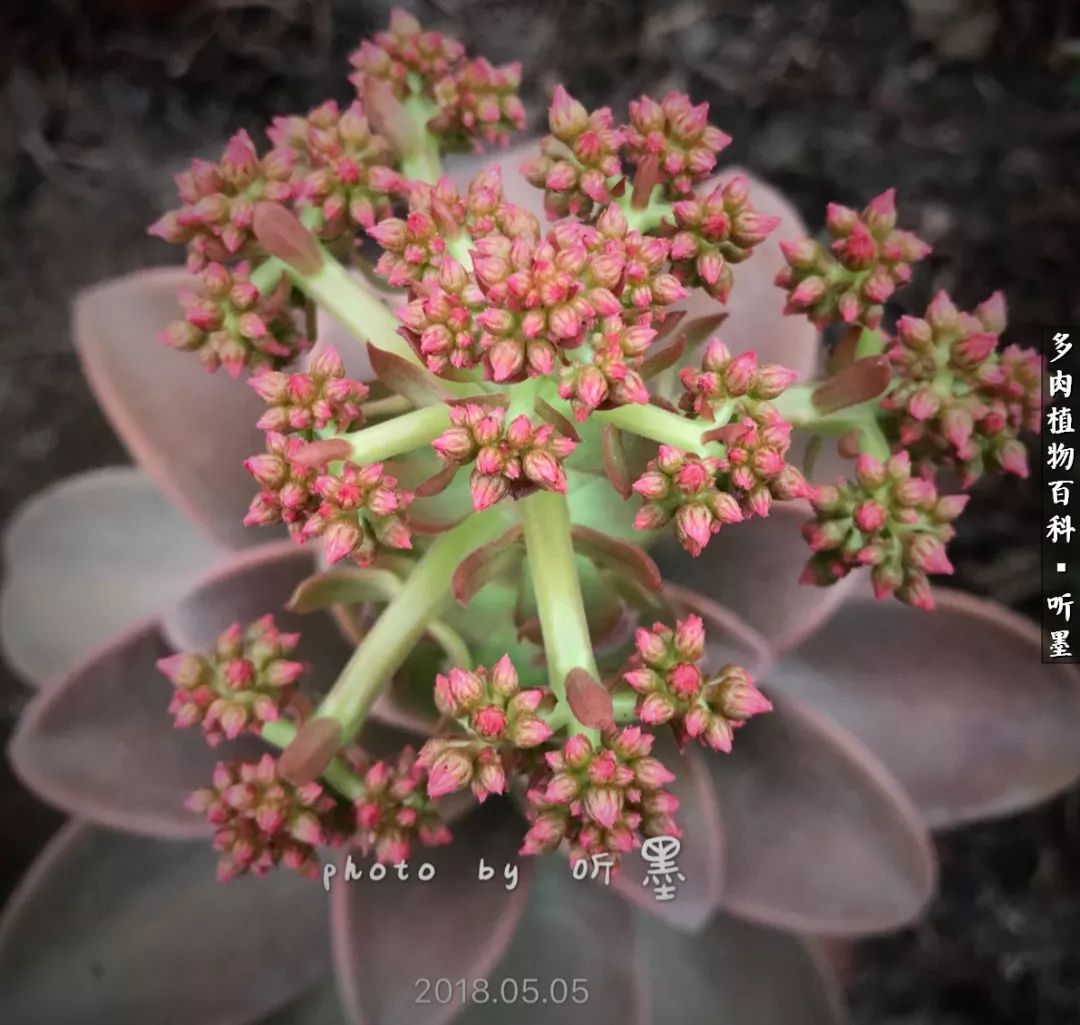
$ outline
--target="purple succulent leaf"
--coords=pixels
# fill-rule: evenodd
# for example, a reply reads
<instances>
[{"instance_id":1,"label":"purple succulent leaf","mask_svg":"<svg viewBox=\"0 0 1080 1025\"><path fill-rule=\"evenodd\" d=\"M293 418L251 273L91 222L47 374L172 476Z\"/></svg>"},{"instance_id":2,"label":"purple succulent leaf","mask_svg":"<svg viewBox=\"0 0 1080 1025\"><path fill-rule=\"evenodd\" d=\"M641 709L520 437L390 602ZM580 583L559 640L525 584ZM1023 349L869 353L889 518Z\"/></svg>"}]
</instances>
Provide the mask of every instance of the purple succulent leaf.
<instances>
[{"instance_id":1,"label":"purple succulent leaf","mask_svg":"<svg viewBox=\"0 0 1080 1025\"><path fill-rule=\"evenodd\" d=\"M3 549L6 577L0 604L0 638L6 658L27 682L43 685L68 673L92 651L145 617L163 611L196 577L225 556L227 550L198 531L168 503L146 474L128 467L107 467L62 480L30 498L19 508L5 531Z\"/></svg>"},{"instance_id":2,"label":"purple succulent leaf","mask_svg":"<svg viewBox=\"0 0 1080 1025\"><path fill-rule=\"evenodd\" d=\"M798 699L769 691L774 710L751 721L736 732L732 753L706 757L714 781L726 843L725 877L721 903L727 911L759 923L793 931L832 936L854 936L896 929L918 915L931 895L936 881L936 866L929 838L914 806L898 783L859 741Z\"/></svg>"},{"instance_id":3,"label":"purple succulent leaf","mask_svg":"<svg viewBox=\"0 0 1080 1025\"><path fill-rule=\"evenodd\" d=\"M713 917L720 903L723 880L724 841L714 783L706 767L702 753L690 746L681 756L669 733L661 732L653 752L677 778L665 787L679 799L678 820L683 830L677 862L686 879L678 884L675 898L659 902L651 889L644 885L646 865L637 854L626 858L615 886L624 897L679 930L700 933Z\"/></svg>"},{"instance_id":4,"label":"purple succulent leaf","mask_svg":"<svg viewBox=\"0 0 1080 1025\"><path fill-rule=\"evenodd\" d=\"M498 994L504 979L534 979L541 997L548 996L548 1003L515 1003L511 1012L514 1025L587 1025L641 1021L640 980L634 961L634 911L628 903L602 886L574 880L564 856L554 855L541 859L536 868L532 891L521 922L505 955L488 974L491 990ZM503 1025L509 1018L504 1005L473 1004L456 1021L456 1025ZM552 990L552 980L565 979L572 993L574 979L584 980L587 999L577 1004L572 996L554 1008L552 998L562 998L562 988L557 984Z\"/></svg>"},{"instance_id":5,"label":"purple succulent leaf","mask_svg":"<svg viewBox=\"0 0 1080 1025\"><path fill-rule=\"evenodd\" d=\"M38 694L23 713L9 747L9 756L20 779L46 802L95 823L150 836L181 838L209 835L210 828L199 815L184 809L183 800L195 789L206 784L225 748L213 751L198 730L175 730L167 710L172 687L155 666L156 660L170 652L154 622L141 624L92 656L53 687ZM263 745L252 737L228 745L229 753L241 756L258 752Z\"/></svg>"},{"instance_id":6,"label":"purple succulent leaf","mask_svg":"<svg viewBox=\"0 0 1080 1025\"><path fill-rule=\"evenodd\" d=\"M78 294L74 306L74 337L83 368L103 410L133 456L177 507L224 543L236 548L266 541L270 534L245 528L242 520L256 489L241 463L263 448L263 438L255 423L266 407L252 390L223 372L209 374L192 355L174 351L157 340L161 331L181 314L176 292L192 287L193 279L181 268L158 268L107 281Z\"/></svg>"},{"instance_id":7,"label":"purple succulent leaf","mask_svg":"<svg viewBox=\"0 0 1080 1025\"><path fill-rule=\"evenodd\" d=\"M319 612L301 614L289 612L285 608L297 586L316 571L313 552L286 541L273 542L234 555L199 581L165 613L162 631L176 649L182 651L208 650L221 632L236 622L247 623L271 612L281 630L302 634L297 656L311 666L302 687L308 691L322 692L328 689L352 651L329 615Z\"/></svg>"},{"instance_id":8,"label":"purple succulent leaf","mask_svg":"<svg viewBox=\"0 0 1080 1025\"><path fill-rule=\"evenodd\" d=\"M21 1025L52 1025L59 1022L108 1022L112 1025L185 1025L247 1025L307 990L323 975L328 958L326 902L318 884L285 871L264 878L244 877L223 885L215 881L215 854L207 843L179 843L124 835L74 822L60 829L19 885L0 921L0 1019Z\"/></svg>"},{"instance_id":9,"label":"purple succulent leaf","mask_svg":"<svg viewBox=\"0 0 1080 1025\"><path fill-rule=\"evenodd\" d=\"M647 989L645 1011L639 1025L666 1025L670 1022L724 1021L733 1023L781 1025L843 1025L847 1020L841 990L822 950L811 941L724 915L716 916L705 930L695 935L664 928L656 919L639 914L637 924L640 974Z\"/></svg>"},{"instance_id":10,"label":"purple succulent leaf","mask_svg":"<svg viewBox=\"0 0 1080 1025\"><path fill-rule=\"evenodd\" d=\"M348 1025L341 1005L341 1000L332 977L328 976L323 981L284 1007L261 1019L257 1025Z\"/></svg>"},{"instance_id":11,"label":"purple succulent leaf","mask_svg":"<svg viewBox=\"0 0 1080 1025\"><path fill-rule=\"evenodd\" d=\"M819 707L869 747L905 787L930 828L945 828L974 820L1016 813L1051 796L1080 777L1080 675L1073 666L1041 665L1039 630L1035 624L995 603L939 587L934 591L938 608L928 613L892 602L876 602L868 596L848 603L829 623L782 662L768 682Z\"/></svg>"},{"instance_id":12,"label":"purple succulent leaf","mask_svg":"<svg viewBox=\"0 0 1080 1025\"><path fill-rule=\"evenodd\" d=\"M799 574L809 554L799 528L810 516L806 502L774 503L768 518L756 517L721 530L697 559L691 556L672 539L666 539L651 551L666 580L692 589L733 611L765 637L774 653L784 652L821 627L856 588L869 586L863 572L854 572L826 589L799 584Z\"/></svg>"},{"instance_id":13,"label":"purple succulent leaf","mask_svg":"<svg viewBox=\"0 0 1080 1025\"><path fill-rule=\"evenodd\" d=\"M366 1025L438 1025L452 1020L461 1005L458 991L451 1003L418 1003L418 977L479 978L489 974L515 933L532 884L532 860L521 861L516 889L507 891L503 876L504 865L516 862L524 826L507 803L494 800L461 822L450 845L419 849L410 860L412 877L400 882L391 866L384 881L370 882L366 873L373 861L352 855L365 874L360 880L346 881L343 863L331 885L331 925L335 971L349 1021ZM424 861L436 866L434 879L422 883L415 875ZM480 858L496 870L492 880L478 879Z\"/></svg>"}]
</instances>

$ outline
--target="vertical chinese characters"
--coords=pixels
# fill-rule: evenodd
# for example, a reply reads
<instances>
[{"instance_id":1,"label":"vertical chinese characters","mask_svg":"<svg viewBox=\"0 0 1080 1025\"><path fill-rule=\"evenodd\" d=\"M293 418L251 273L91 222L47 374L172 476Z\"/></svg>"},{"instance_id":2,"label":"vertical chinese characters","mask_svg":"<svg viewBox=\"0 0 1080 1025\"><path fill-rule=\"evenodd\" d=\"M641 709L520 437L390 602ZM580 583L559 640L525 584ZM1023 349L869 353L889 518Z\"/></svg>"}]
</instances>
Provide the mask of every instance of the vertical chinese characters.
<instances>
[{"instance_id":1,"label":"vertical chinese characters","mask_svg":"<svg viewBox=\"0 0 1080 1025\"><path fill-rule=\"evenodd\" d=\"M1080 335L1077 329L1055 329L1048 332L1045 390L1047 399L1042 446L1043 464L1043 507L1045 526L1043 537L1043 661L1052 662L1077 662L1077 650L1070 623L1074 599L1070 583L1080 564L1080 556L1076 551L1076 528L1071 511L1075 451L1073 413L1071 402L1076 354L1075 341Z\"/></svg>"}]
</instances>

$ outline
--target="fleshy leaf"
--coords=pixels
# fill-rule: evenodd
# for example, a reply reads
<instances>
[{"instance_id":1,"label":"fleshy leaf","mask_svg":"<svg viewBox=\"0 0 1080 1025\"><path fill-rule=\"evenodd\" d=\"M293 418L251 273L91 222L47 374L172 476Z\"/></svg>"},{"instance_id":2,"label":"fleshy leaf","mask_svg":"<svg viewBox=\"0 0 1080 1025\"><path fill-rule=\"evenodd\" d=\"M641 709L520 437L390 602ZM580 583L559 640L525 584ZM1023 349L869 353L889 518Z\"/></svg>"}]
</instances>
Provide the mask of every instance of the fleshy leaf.
<instances>
[{"instance_id":1,"label":"fleshy leaf","mask_svg":"<svg viewBox=\"0 0 1080 1025\"><path fill-rule=\"evenodd\" d=\"M713 1021L733 1025L842 1025L846 1021L840 989L819 948L809 941L722 915L715 918L706 930L696 935L676 932L639 913L638 921L640 973L648 988L649 1012L639 1020L656 1025L678 1022L693 1023Z\"/></svg>"},{"instance_id":2,"label":"fleshy leaf","mask_svg":"<svg viewBox=\"0 0 1080 1025\"><path fill-rule=\"evenodd\" d=\"M810 517L806 503L799 501L774 505L768 518L755 517L721 530L698 558L691 557L670 537L651 550L665 580L691 588L735 612L765 637L775 653L785 651L822 625L855 588L868 585L862 572L854 572L826 589L799 584L799 573L809 554L799 529Z\"/></svg>"},{"instance_id":3,"label":"fleshy leaf","mask_svg":"<svg viewBox=\"0 0 1080 1025\"><path fill-rule=\"evenodd\" d=\"M8 750L17 774L31 789L49 803L96 823L152 836L185 837L206 835L210 829L201 817L183 808L183 801L194 789L207 784L216 762L229 750L231 756L252 754L262 747L256 738L246 738L214 752L197 729L175 729L167 709L172 688L155 666L156 660L169 652L154 623L146 623L95 655L58 684L39 694L24 712Z\"/></svg>"},{"instance_id":4,"label":"fleshy leaf","mask_svg":"<svg viewBox=\"0 0 1080 1025\"><path fill-rule=\"evenodd\" d=\"M133 837L72 822L59 831L18 886L0 922L0 1018L15 1025L55 1025L62 1022L107 1022L111 1025L246 1025L296 997L322 977L328 957L326 900L318 884L282 870L264 878L244 877L223 885L215 880L216 856L208 843L181 843Z\"/></svg>"},{"instance_id":5,"label":"fleshy leaf","mask_svg":"<svg viewBox=\"0 0 1080 1025\"><path fill-rule=\"evenodd\" d=\"M613 724L613 705L610 691L584 669L579 667L571 670L566 676L565 685L566 699L576 719L585 726L593 728L601 728L608 724Z\"/></svg>"},{"instance_id":6,"label":"fleshy leaf","mask_svg":"<svg viewBox=\"0 0 1080 1025\"><path fill-rule=\"evenodd\" d=\"M74 307L74 340L87 377L111 423L135 458L176 506L226 544L237 547L265 542L270 534L245 528L242 520L256 489L243 467L244 460L265 447L262 435L255 425L265 406L253 391L223 372L209 374L194 356L167 348L157 337L168 323L183 315L176 294L195 282L182 268L158 268L108 281L77 294Z\"/></svg>"},{"instance_id":7,"label":"fleshy leaf","mask_svg":"<svg viewBox=\"0 0 1080 1025\"><path fill-rule=\"evenodd\" d=\"M669 900L657 900L652 887L645 885L648 866L638 853L626 859L616 885L624 897L678 929L699 933L714 916L721 899L723 878L724 842L713 781L706 768L705 760L709 755L690 747L680 756L670 734L660 732L653 753L677 778L665 787L680 800L676 818L683 830L681 849L675 861L686 880L677 882L675 896Z\"/></svg>"},{"instance_id":8,"label":"fleshy leaf","mask_svg":"<svg viewBox=\"0 0 1080 1025\"><path fill-rule=\"evenodd\" d=\"M613 571L618 575L629 576L646 590L659 591L662 585L660 572L653 560L638 546L620 540L602 532L582 525L573 525L572 530L574 547L581 554L586 556L599 567Z\"/></svg>"},{"instance_id":9,"label":"fleshy leaf","mask_svg":"<svg viewBox=\"0 0 1080 1025\"><path fill-rule=\"evenodd\" d=\"M1080 678L1074 666L1041 665L1039 629L1031 622L992 602L939 587L934 589L938 607L931 613L865 597L848 603L826 626L785 659L769 682L818 706L864 742L905 787L931 828L941 828L1024 810L1076 781L1080 773Z\"/></svg>"},{"instance_id":10,"label":"fleshy leaf","mask_svg":"<svg viewBox=\"0 0 1080 1025\"><path fill-rule=\"evenodd\" d=\"M511 988L498 1004L471 1004L455 1025L504 1025L509 1019L516 1025L593 1025L599 1023L637 1022L640 1009L639 981L634 960L634 913L631 906L603 886L573 879L565 858L554 856L538 860L531 896L505 956L488 974L491 992L502 997L500 989L505 979L534 979L540 999L537 1003L514 1002L511 1019L505 1006ZM565 979L569 994L551 981Z\"/></svg>"},{"instance_id":11,"label":"fleshy leaf","mask_svg":"<svg viewBox=\"0 0 1080 1025\"><path fill-rule=\"evenodd\" d=\"M856 405L879 396L888 388L892 378L891 364L884 355L864 357L838 371L815 389L812 396L813 405L819 413L826 414Z\"/></svg>"},{"instance_id":12,"label":"fleshy leaf","mask_svg":"<svg viewBox=\"0 0 1080 1025\"><path fill-rule=\"evenodd\" d=\"M932 893L936 875L932 849L917 812L900 786L856 739L791 696L768 691L774 711L756 718L737 731L731 754L706 757L715 785L726 844L726 867L722 906L731 912L779 928L822 935L853 936L895 929L917 916Z\"/></svg>"},{"instance_id":13,"label":"fleshy leaf","mask_svg":"<svg viewBox=\"0 0 1080 1025\"><path fill-rule=\"evenodd\" d=\"M100 469L60 481L29 499L15 514L4 536L4 559L7 575L0 605L0 625L5 656L27 681L39 684L62 677L91 652L134 624L168 607L200 574L225 557L226 549L199 532L167 502L146 474L126 466Z\"/></svg>"},{"instance_id":14,"label":"fleshy leaf","mask_svg":"<svg viewBox=\"0 0 1080 1025\"><path fill-rule=\"evenodd\" d=\"M350 650L330 617L321 613L300 615L285 610L296 588L315 570L314 554L289 542L267 544L243 553L238 553L215 571L204 577L166 613L163 622L164 635L179 651L207 651L221 632L235 622L246 623L272 612L281 630L301 633L298 657L312 665L303 687L322 691L329 687L350 654Z\"/></svg>"},{"instance_id":15,"label":"fleshy leaf","mask_svg":"<svg viewBox=\"0 0 1080 1025\"><path fill-rule=\"evenodd\" d=\"M324 982L316 986L292 1002L266 1018L260 1020L259 1025L348 1025L333 979L328 977Z\"/></svg>"},{"instance_id":16,"label":"fleshy leaf","mask_svg":"<svg viewBox=\"0 0 1080 1025\"><path fill-rule=\"evenodd\" d=\"M492 802L461 822L450 845L416 850L410 860L411 878L401 882L389 865L386 880L374 882L366 877L372 862L353 852L354 863L365 872L361 880L346 880L343 860L331 885L331 917L335 968L344 1003L352 1020L371 1025L430 1025L450 1021L461 1004L458 990L451 1003L418 1003L418 976L477 979L489 973L513 936L530 888L532 865L529 859L516 860L524 827L505 802ZM519 864L517 888L507 891L503 873L506 864ZM435 866L435 878L422 883L416 876L424 861ZM481 858L496 871L490 880L478 879Z\"/></svg>"}]
</instances>

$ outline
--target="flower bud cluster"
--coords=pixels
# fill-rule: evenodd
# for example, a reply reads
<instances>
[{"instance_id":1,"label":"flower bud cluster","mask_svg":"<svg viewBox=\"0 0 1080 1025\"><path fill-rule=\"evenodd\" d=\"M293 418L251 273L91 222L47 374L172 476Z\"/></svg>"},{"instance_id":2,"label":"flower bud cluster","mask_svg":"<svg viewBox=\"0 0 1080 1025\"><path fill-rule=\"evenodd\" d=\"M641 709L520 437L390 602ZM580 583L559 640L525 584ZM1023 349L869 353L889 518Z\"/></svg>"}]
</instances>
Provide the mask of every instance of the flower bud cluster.
<instances>
[{"instance_id":1,"label":"flower bud cluster","mask_svg":"<svg viewBox=\"0 0 1080 1025\"><path fill-rule=\"evenodd\" d=\"M651 752L655 738L634 725L618 730L605 730L596 746L585 733L571 736L560 750L545 753L546 767L527 792L527 815L531 824L521 849L522 854L550 853L567 840L571 862L605 852L618 857L639 847L646 836L682 834L672 817L680 802L663 787L675 778Z\"/></svg>"},{"instance_id":2,"label":"flower bud cluster","mask_svg":"<svg viewBox=\"0 0 1080 1025\"><path fill-rule=\"evenodd\" d=\"M930 246L910 232L896 229L895 190L890 189L873 199L861 213L837 204L828 204L826 227L833 240L827 249L810 239L781 242L781 250L788 265L777 274L776 284L788 291L787 314L805 313L816 326L823 327L835 322L856 323L875 329L881 322L883 306L898 286L910 280L912 264L929 254Z\"/></svg>"},{"instance_id":3,"label":"flower bud cluster","mask_svg":"<svg viewBox=\"0 0 1080 1025\"><path fill-rule=\"evenodd\" d=\"M335 349L329 347L312 360L307 372L289 374L277 371L263 371L252 376L247 383L270 407L256 423L260 429L284 434L299 433L309 436L315 431L327 429L343 433L359 428L365 422L361 404L368 398L369 390L365 384L346 378L343 362Z\"/></svg>"},{"instance_id":4,"label":"flower bud cluster","mask_svg":"<svg viewBox=\"0 0 1080 1025\"><path fill-rule=\"evenodd\" d=\"M701 287L711 296L721 302L727 302L733 283L732 265L747 260L755 247L779 226L779 218L760 214L750 204L747 178L740 175L717 187L706 196L682 199L673 204L674 224L670 252L673 273L688 287Z\"/></svg>"},{"instance_id":5,"label":"flower bud cluster","mask_svg":"<svg viewBox=\"0 0 1080 1025\"><path fill-rule=\"evenodd\" d=\"M536 240L541 227L533 215L503 199L501 172L496 166L479 174L471 181L466 198L460 196L449 178L443 177L434 186L421 182L411 182L408 215L403 218L387 218L367 231L384 250L375 268L392 286L417 290L417 286L440 281L440 268L454 259L449 255L455 244L466 249L473 240L496 234L512 239L523 237Z\"/></svg>"},{"instance_id":6,"label":"flower bud cluster","mask_svg":"<svg viewBox=\"0 0 1080 1025\"><path fill-rule=\"evenodd\" d=\"M537 713L549 703L551 692L540 688L521 690L515 668L508 655L503 655L488 672L483 666L471 671L455 668L446 675L437 675L434 694L436 706L442 714L462 721L475 736L492 743L508 743L517 748L532 748L551 737L551 729Z\"/></svg>"},{"instance_id":7,"label":"flower bud cluster","mask_svg":"<svg viewBox=\"0 0 1080 1025\"><path fill-rule=\"evenodd\" d=\"M1012 346L998 353L998 337L1006 325L1005 301L997 292L970 313L960 312L944 290L931 301L924 318L900 317L895 338L886 351L894 369L895 383L880 405L889 416L887 425L916 461L931 467L946 464L959 468L966 488L988 468L1028 476L1027 450L1019 436L1025 431L1039 431L1042 404L1040 356L1033 350Z\"/></svg>"},{"instance_id":8,"label":"flower bud cluster","mask_svg":"<svg viewBox=\"0 0 1080 1025\"><path fill-rule=\"evenodd\" d=\"M266 615L244 628L234 623L218 637L213 648L205 654L180 653L160 659L156 665L175 688L169 708L178 729L199 724L208 742L215 747L223 738L234 739L245 731L258 733L264 723L274 721L293 710L299 680L307 669L303 663L292 658L299 640L299 635L280 633L271 615Z\"/></svg>"},{"instance_id":9,"label":"flower bud cluster","mask_svg":"<svg viewBox=\"0 0 1080 1025\"><path fill-rule=\"evenodd\" d=\"M785 501L812 496L813 490L797 468L785 461L790 444L791 427L773 408L763 410L760 421L748 417L713 432L722 442L717 455L703 457L661 444L657 457L647 464L646 472L633 484L633 490L645 500L634 521L636 529L649 530L660 528L674 518L677 539L695 557L721 527L754 515L768 516L773 499Z\"/></svg>"},{"instance_id":10,"label":"flower bud cluster","mask_svg":"<svg viewBox=\"0 0 1080 1025\"><path fill-rule=\"evenodd\" d=\"M271 868L281 865L313 878L318 876L319 861L315 847L326 844L340 845L344 840L341 828L345 820L342 807L317 781L296 787L280 776L275 757L267 753L257 762L219 762L214 771L211 787L196 790L185 803L187 808L206 817L214 827L214 846L221 854L216 875L221 882L248 873L264 876Z\"/></svg>"},{"instance_id":11,"label":"flower bud cluster","mask_svg":"<svg viewBox=\"0 0 1080 1025\"><path fill-rule=\"evenodd\" d=\"M552 220L570 215L589 220L595 210L613 201L609 180L623 174L621 153L627 140L625 127L616 127L611 109L606 107L591 113L560 84L556 86L549 109L550 134L541 141L539 156L529 161L522 169L527 179L535 187L545 190L545 210Z\"/></svg>"},{"instance_id":12,"label":"flower bud cluster","mask_svg":"<svg viewBox=\"0 0 1080 1025\"><path fill-rule=\"evenodd\" d=\"M590 221L626 187L627 167L635 167L647 194L658 185L669 199L691 194L693 185L709 177L715 166L717 156L731 141L729 136L708 123L708 103L694 106L685 94L670 93L658 102L645 96L629 104L629 123L617 125L609 107L590 112L560 85L555 89L549 111L550 134L542 140L539 154L522 169L532 185L545 190L545 208L551 220L571 215Z\"/></svg>"},{"instance_id":13,"label":"flower bud cluster","mask_svg":"<svg viewBox=\"0 0 1080 1025\"><path fill-rule=\"evenodd\" d=\"M634 712L643 724L654 726L670 723L681 749L692 738L717 751L730 752L732 745L733 731L753 716L771 710L773 706L758 689L744 668L734 665L724 665L713 678L706 679L698 664L705 654L705 632L701 617L692 615L676 622L674 629L658 622L650 629L638 628L635 639L637 653L623 679L639 696Z\"/></svg>"},{"instance_id":14,"label":"flower bud cluster","mask_svg":"<svg viewBox=\"0 0 1080 1025\"><path fill-rule=\"evenodd\" d=\"M196 159L189 169L175 177L182 206L167 213L151 226L150 233L169 242L188 245L188 268L197 273L210 262L227 262L255 255L260 251L252 232L255 205L261 201L290 202L295 194L293 155L288 150L275 150L261 158L247 131L239 131L231 138L219 163Z\"/></svg>"},{"instance_id":15,"label":"flower bud cluster","mask_svg":"<svg viewBox=\"0 0 1080 1025\"><path fill-rule=\"evenodd\" d=\"M470 403L450 407L451 426L432 442L432 447L447 463L459 465L475 464L469 479L475 510L482 511L509 495L517 499L535 488L564 493L568 485L562 462L576 447L577 443L547 424L533 425L524 413L505 425L505 409Z\"/></svg>"},{"instance_id":16,"label":"flower bud cluster","mask_svg":"<svg viewBox=\"0 0 1080 1025\"><path fill-rule=\"evenodd\" d=\"M184 291L180 295L185 317L168 325L160 338L164 343L179 350L194 352L207 370L214 372L223 367L235 379L245 370L286 366L311 344L299 332L289 305L289 287L283 277L274 291L263 294L250 279L250 266L244 261L230 268L215 262L206 265L201 274L202 292Z\"/></svg>"},{"instance_id":17,"label":"flower bud cluster","mask_svg":"<svg viewBox=\"0 0 1080 1025\"><path fill-rule=\"evenodd\" d=\"M699 555L713 535L724 525L740 522L744 517L737 498L719 488L718 477L721 471L719 458L713 456L700 457L666 445L660 445L657 457L649 462L645 473L633 483L633 490L645 500L634 520L634 528L642 530L658 529L674 519L677 538L682 546L694 556Z\"/></svg>"},{"instance_id":18,"label":"flower bud cluster","mask_svg":"<svg viewBox=\"0 0 1080 1025\"><path fill-rule=\"evenodd\" d=\"M343 111L330 99L305 115L276 117L267 132L276 152L288 154L293 168L293 199L298 208L317 208L323 216L317 232L326 240L373 226L379 220L391 214L393 198L404 191L404 178L393 168L396 158L387 140L372 131L360 101L355 101Z\"/></svg>"},{"instance_id":19,"label":"flower bud cluster","mask_svg":"<svg viewBox=\"0 0 1080 1025\"><path fill-rule=\"evenodd\" d=\"M471 736L430 739L424 746L417 760L428 769L427 794L434 799L469 786L481 803L489 796L506 792L508 777L517 766L517 751L536 747L551 737L552 729L537 713L553 702L552 692L538 688L521 690L515 669L508 656L503 656L490 671L481 667L471 672L457 668L436 678L435 701L441 713L458 720Z\"/></svg>"},{"instance_id":20,"label":"flower bud cluster","mask_svg":"<svg viewBox=\"0 0 1080 1025\"><path fill-rule=\"evenodd\" d=\"M670 306L687 295L687 290L667 268L670 242L630 229L624 212L613 203L593 225L564 220L539 239L534 220L502 202L497 180L486 174L473 182L467 203L455 210L446 194L429 211L415 210L407 220L383 222L371 232L387 249L378 266L391 283L410 284L414 299L398 312L403 334L433 373L482 366L488 380L511 382L559 373L560 395L572 403L579 420L598 407L647 402L650 396L638 370ZM472 236L471 272L447 253L455 241Z\"/></svg>"},{"instance_id":21,"label":"flower bud cluster","mask_svg":"<svg viewBox=\"0 0 1080 1025\"><path fill-rule=\"evenodd\" d=\"M715 167L718 154L730 144L731 137L708 123L709 103L694 106L686 94L670 93L659 102L645 96L629 103L629 121L626 132L626 140L629 151L638 165L650 158L656 158L660 179L672 195L686 195L692 192L693 184L709 177Z\"/></svg>"},{"instance_id":22,"label":"flower bud cluster","mask_svg":"<svg viewBox=\"0 0 1080 1025\"><path fill-rule=\"evenodd\" d=\"M266 436L266 451L245 461L243 466L255 479L261 489L253 499L243 521L246 526L267 526L284 522L294 539L300 540L302 527L318 508L319 500L313 487L318 473L317 468L298 461L297 456L307 445L302 438L270 431Z\"/></svg>"},{"instance_id":23,"label":"flower bud cluster","mask_svg":"<svg viewBox=\"0 0 1080 1025\"><path fill-rule=\"evenodd\" d=\"M927 574L951 574L953 570L944 546L956 534L952 525L967 503L967 495L939 496L931 481L911 474L911 461L907 452L899 452L884 463L864 453L857 458L854 481L841 480L834 486L821 486L812 502L816 517L803 526L803 535L813 553L802 575L803 584L830 585L854 569L869 565L875 594L879 599L893 594L905 604L928 609L935 607Z\"/></svg>"},{"instance_id":24,"label":"flower bud cluster","mask_svg":"<svg viewBox=\"0 0 1080 1025\"><path fill-rule=\"evenodd\" d=\"M790 447L792 427L773 407L763 409L758 419L748 418L718 429L716 433L723 441L724 448L717 460L726 490L735 495L745 516L768 516L773 500L790 501L799 498L812 498L814 491L797 468L786 461L786 455Z\"/></svg>"},{"instance_id":25,"label":"flower bud cluster","mask_svg":"<svg viewBox=\"0 0 1080 1025\"><path fill-rule=\"evenodd\" d=\"M319 500L317 508L306 519L298 533L301 543L317 536L323 540L325 559L331 564L348 557L364 568L372 563L380 545L395 549L412 548L411 533L403 514L414 498L413 493L399 489L397 479L386 473L382 463L363 465L345 461L338 472L318 474L311 488Z\"/></svg>"},{"instance_id":26,"label":"flower bud cluster","mask_svg":"<svg viewBox=\"0 0 1080 1025\"><path fill-rule=\"evenodd\" d=\"M354 802L355 819L358 832L355 838L365 855L373 851L377 861L391 864L408 858L415 842L425 846L440 846L451 842L451 832L442 820L431 798L427 797L427 770L418 760L412 747L405 747L394 760L371 761L367 755L348 748L341 754L363 781L364 794Z\"/></svg>"},{"instance_id":27,"label":"flower bud cluster","mask_svg":"<svg viewBox=\"0 0 1080 1025\"><path fill-rule=\"evenodd\" d=\"M770 400L777 398L797 379L797 372L777 364L758 365L757 354L751 351L734 356L719 338L714 338L708 344L703 355L700 368L685 368L678 373L685 392L680 400L680 408L709 421L715 420L718 409L729 405L740 416L760 419L766 416Z\"/></svg>"},{"instance_id":28,"label":"flower bud cluster","mask_svg":"<svg viewBox=\"0 0 1080 1025\"><path fill-rule=\"evenodd\" d=\"M368 94L370 81L385 82L399 101L421 96L436 108L426 125L427 130L439 136L447 149L480 148L481 141L505 143L510 130L523 130L526 116L518 94L522 70L518 62L496 68L484 59L466 60L464 47L457 41L435 31L424 31L415 16L399 8L392 10L389 30L375 34L374 41L364 41L349 59L356 70L349 78L362 96Z\"/></svg>"}]
</instances>

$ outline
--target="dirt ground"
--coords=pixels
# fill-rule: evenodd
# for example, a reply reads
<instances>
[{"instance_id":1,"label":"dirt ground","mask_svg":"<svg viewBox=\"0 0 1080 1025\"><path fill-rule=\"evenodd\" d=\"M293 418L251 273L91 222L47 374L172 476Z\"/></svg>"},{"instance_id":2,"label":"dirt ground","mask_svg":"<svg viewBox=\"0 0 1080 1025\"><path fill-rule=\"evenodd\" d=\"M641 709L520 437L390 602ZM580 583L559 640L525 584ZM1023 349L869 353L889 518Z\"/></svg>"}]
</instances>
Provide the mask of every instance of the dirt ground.
<instances>
[{"instance_id":1,"label":"dirt ground","mask_svg":"<svg viewBox=\"0 0 1080 1025\"><path fill-rule=\"evenodd\" d=\"M495 62L522 60L532 129L541 128L546 95L558 80L587 103L620 106L639 93L681 89L712 104L713 120L736 139L727 154L786 189L815 229L828 199L858 205L887 186L896 185L904 221L936 247L902 302L914 311L943 286L965 307L1002 287L1011 306L1008 340L1036 346L1040 325L1080 323L1080 7L1072 0L794 0L752 3L745 0L554 0L550 2L446 0L413 8ZM67 332L67 302L79 287L134 268L176 260L171 249L145 236L145 226L172 201L171 175L195 155L216 156L226 136L240 126L256 135L272 114L299 111L330 96L346 98L345 57L359 38L385 25L389 4L348 0L6 0L0 16L0 416L9 434L0 451L0 522L25 496L65 474L125 459L79 373ZM938 841L944 881L931 913L919 928L858 946L851 991L857 1021L871 1025L1076 1025L1080 1020L1080 792L1023 817L955 833ZM977 488L954 548L958 585L1035 616L1038 611L1038 490L1011 480ZM21 790L0 763L0 898L60 819ZM5 672L0 682L0 740L6 737L27 695Z\"/></svg>"}]
</instances>

